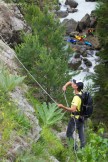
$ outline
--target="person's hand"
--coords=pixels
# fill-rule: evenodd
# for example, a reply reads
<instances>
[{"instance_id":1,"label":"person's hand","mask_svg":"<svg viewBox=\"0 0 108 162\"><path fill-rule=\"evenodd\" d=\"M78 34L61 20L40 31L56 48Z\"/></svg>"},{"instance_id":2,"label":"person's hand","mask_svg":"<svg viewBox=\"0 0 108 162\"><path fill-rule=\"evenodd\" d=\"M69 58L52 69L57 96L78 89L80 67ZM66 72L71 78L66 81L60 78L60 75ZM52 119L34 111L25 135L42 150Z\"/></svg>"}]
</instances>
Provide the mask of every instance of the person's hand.
<instances>
[{"instance_id":1,"label":"person's hand","mask_svg":"<svg viewBox=\"0 0 108 162\"><path fill-rule=\"evenodd\" d=\"M66 86L64 85L62 89L65 93L66 90Z\"/></svg>"},{"instance_id":2,"label":"person's hand","mask_svg":"<svg viewBox=\"0 0 108 162\"><path fill-rule=\"evenodd\" d=\"M63 108L64 107L63 104L59 104L57 105L59 108Z\"/></svg>"}]
</instances>

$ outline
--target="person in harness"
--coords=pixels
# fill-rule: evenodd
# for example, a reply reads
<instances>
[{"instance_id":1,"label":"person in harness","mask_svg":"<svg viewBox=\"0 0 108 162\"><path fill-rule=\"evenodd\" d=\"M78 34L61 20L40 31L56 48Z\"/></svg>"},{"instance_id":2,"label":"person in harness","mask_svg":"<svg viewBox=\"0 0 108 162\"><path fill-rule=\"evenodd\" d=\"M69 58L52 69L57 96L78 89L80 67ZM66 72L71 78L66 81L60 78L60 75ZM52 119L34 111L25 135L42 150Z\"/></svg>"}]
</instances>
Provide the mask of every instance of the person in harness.
<instances>
[{"instance_id":1,"label":"person in harness","mask_svg":"<svg viewBox=\"0 0 108 162\"><path fill-rule=\"evenodd\" d=\"M75 130L75 127L78 131L78 133L80 141L80 148L83 148L85 146L85 142L84 127L84 119L80 117L81 116L77 113L80 111L81 105L81 98L77 95L82 95L83 86L85 85L83 83L80 79L79 81L74 79L73 80L66 83L63 87L63 91L66 91L66 89L68 86L72 86L73 89L75 94L73 98L71 103L71 107L67 107L62 104L58 104L58 107L68 111L71 112L71 117L68 124L66 135L69 140L71 140L73 138L73 134ZM77 149L77 145L75 143L74 149Z\"/></svg>"}]
</instances>

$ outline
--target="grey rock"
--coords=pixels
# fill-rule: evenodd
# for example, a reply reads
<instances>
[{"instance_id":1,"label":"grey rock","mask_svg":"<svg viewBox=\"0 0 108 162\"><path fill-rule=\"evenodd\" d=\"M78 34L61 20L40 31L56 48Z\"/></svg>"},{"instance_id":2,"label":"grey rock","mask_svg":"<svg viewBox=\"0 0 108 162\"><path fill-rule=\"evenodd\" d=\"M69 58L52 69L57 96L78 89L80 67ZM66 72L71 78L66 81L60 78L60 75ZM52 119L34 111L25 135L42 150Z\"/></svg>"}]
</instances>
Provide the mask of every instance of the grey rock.
<instances>
[{"instance_id":1,"label":"grey rock","mask_svg":"<svg viewBox=\"0 0 108 162\"><path fill-rule=\"evenodd\" d=\"M76 31L78 23L73 19L67 20L69 19L65 19L62 23L62 25L64 25L66 29L66 34L69 34L75 31Z\"/></svg>"},{"instance_id":2,"label":"grey rock","mask_svg":"<svg viewBox=\"0 0 108 162\"><path fill-rule=\"evenodd\" d=\"M83 58L83 60L84 64L88 67L91 67L92 65L92 64L87 58Z\"/></svg>"},{"instance_id":3,"label":"grey rock","mask_svg":"<svg viewBox=\"0 0 108 162\"><path fill-rule=\"evenodd\" d=\"M89 14L86 14L81 20L78 24L78 29L81 31L87 27L91 26L90 25L90 18Z\"/></svg>"},{"instance_id":4,"label":"grey rock","mask_svg":"<svg viewBox=\"0 0 108 162\"><path fill-rule=\"evenodd\" d=\"M0 2L0 36L3 41L3 39L9 44L10 44L14 42L17 42L18 39L18 42L20 38L19 36L19 32L22 30L26 31L29 29L27 29L28 27L25 21L24 20L23 16L20 12L20 11L16 5L14 4L7 4L3 2ZM15 38L17 39L14 39Z\"/></svg>"},{"instance_id":5,"label":"grey rock","mask_svg":"<svg viewBox=\"0 0 108 162\"><path fill-rule=\"evenodd\" d=\"M75 1L73 0L66 0L65 5L68 5L72 8L76 8L78 5L79 4Z\"/></svg>"},{"instance_id":6,"label":"grey rock","mask_svg":"<svg viewBox=\"0 0 108 162\"><path fill-rule=\"evenodd\" d=\"M78 11L78 9L72 8L67 8L68 13L73 13Z\"/></svg>"},{"instance_id":7,"label":"grey rock","mask_svg":"<svg viewBox=\"0 0 108 162\"><path fill-rule=\"evenodd\" d=\"M60 10L56 12L57 16L61 18L67 17L68 16L68 12L66 11L60 11Z\"/></svg>"}]
</instances>

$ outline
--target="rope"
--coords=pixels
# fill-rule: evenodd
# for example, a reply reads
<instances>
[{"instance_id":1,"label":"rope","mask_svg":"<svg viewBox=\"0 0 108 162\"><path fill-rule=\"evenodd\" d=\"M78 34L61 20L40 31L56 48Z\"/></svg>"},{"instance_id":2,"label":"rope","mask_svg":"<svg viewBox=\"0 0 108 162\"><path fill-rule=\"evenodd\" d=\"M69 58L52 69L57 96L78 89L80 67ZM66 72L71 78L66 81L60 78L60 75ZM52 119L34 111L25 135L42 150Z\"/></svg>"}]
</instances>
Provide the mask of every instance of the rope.
<instances>
[{"instance_id":1,"label":"rope","mask_svg":"<svg viewBox=\"0 0 108 162\"><path fill-rule=\"evenodd\" d=\"M66 95L65 90L63 94L67 105L67 107L69 107L69 106Z\"/></svg>"},{"instance_id":2,"label":"rope","mask_svg":"<svg viewBox=\"0 0 108 162\"><path fill-rule=\"evenodd\" d=\"M57 104L57 103L51 96L41 85L32 75L24 65L19 59L16 55L17 54L13 53L16 58L23 67L31 77L39 86L50 98L53 102ZM4 40L2 36L1 35L0 33L0 35L1 37L6 44L8 45Z\"/></svg>"},{"instance_id":3,"label":"rope","mask_svg":"<svg viewBox=\"0 0 108 162\"><path fill-rule=\"evenodd\" d=\"M74 118L75 128L75 132L74 145L74 150L77 161L78 159L77 153L75 148L76 144L76 127L75 114L74 116L73 120ZM66 95L65 90L64 93L63 92L65 100L68 108L69 106Z\"/></svg>"},{"instance_id":4,"label":"rope","mask_svg":"<svg viewBox=\"0 0 108 162\"><path fill-rule=\"evenodd\" d=\"M31 77L39 86L50 98L53 102L57 104L57 103L51 96L41 85L32 75L28 70L18 58L14 52L14 55L19 62L27 72Z\"/></svg>"}]
</instances>

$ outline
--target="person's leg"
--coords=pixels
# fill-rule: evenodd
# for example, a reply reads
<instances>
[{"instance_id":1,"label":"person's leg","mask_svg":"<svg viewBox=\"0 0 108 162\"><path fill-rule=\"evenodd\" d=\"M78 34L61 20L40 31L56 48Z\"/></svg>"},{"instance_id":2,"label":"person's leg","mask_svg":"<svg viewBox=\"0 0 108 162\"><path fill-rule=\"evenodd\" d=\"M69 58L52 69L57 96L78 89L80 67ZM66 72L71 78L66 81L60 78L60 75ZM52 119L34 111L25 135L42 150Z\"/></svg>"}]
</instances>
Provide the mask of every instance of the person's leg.
<instances>
[{"instance_id":1,"label":"person's leg","mask_svg":"<svg viewBox=\"0 0 108 162\"><path fill-rule=\"evenodd\" d=\"M84 128L84 121L82 121L78 120L78 125L77 129L78 127L78 132L81 145L80 143L80 146L81 148L85 146L85 141Z\"/></svg>"},{"instance_id":2,"label":"person's leg","mask_svg":"<svg viewBox=\"0 0 108 162\"><path fill-rule=\"evenodd\" d=\"M69 139L73 138L73 133L75 129L75 124L73 118L71 118L68 124L66 135Z\"/></svg>"},{"instance_id":3,"label":"person's leg","mask_svg":"<svg viewBox=\"0 0 108 162\"><path fill-rule=\"evenodd\" d=\"M73 137L73 133L75 130L75 120L72 118L71 118L68 124L66 135L68 139L68 145L70 145L74 142L72 142ZM75 140L73 149L77 150L77 147L76 142Z\"/></svg>"}]
</instances>

